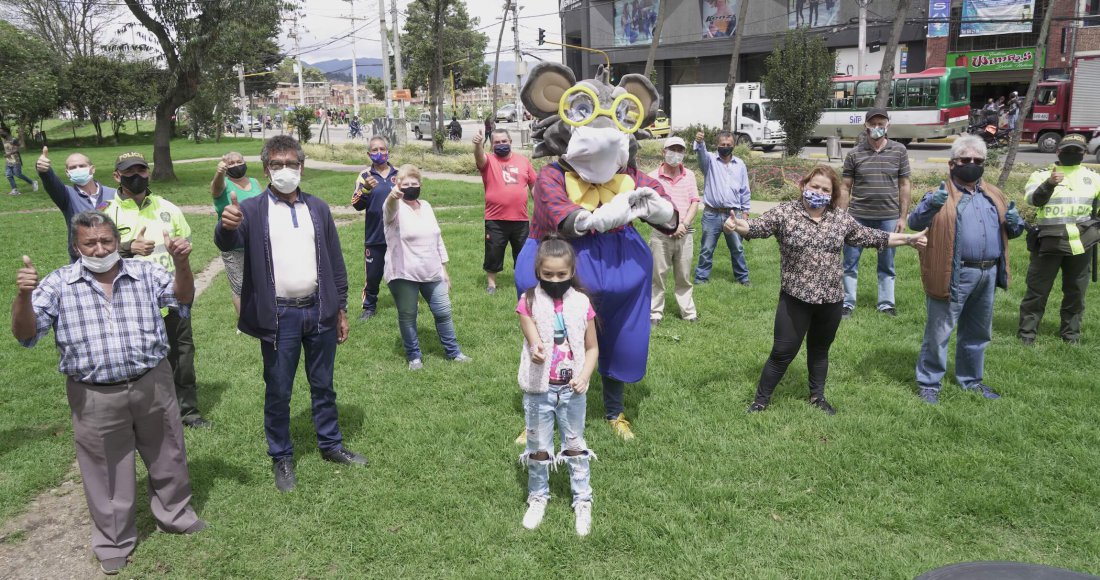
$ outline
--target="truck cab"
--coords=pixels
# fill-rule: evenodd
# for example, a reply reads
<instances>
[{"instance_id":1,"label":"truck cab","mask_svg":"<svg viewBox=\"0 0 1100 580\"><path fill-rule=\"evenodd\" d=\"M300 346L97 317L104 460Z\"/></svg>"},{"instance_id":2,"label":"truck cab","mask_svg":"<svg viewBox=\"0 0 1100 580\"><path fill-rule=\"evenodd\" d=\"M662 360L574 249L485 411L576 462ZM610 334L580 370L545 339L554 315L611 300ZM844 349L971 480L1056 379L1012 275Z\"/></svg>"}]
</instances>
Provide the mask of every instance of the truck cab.
<instances>
[{"instance_id":1,"label":"truck cab","mask_svg":"<svg viewBox=\"0 0 1100 580\"><path fill-rule=\"evenodd\" d=\"M430 140L433 132L430 113L421 113L412 128L414 134L416 139L420 140L427 136Z\"/></svg>"},{"instance_id":2,"label":"truck cab","mask_svg":"<svg viewBox=\"0 0 1100 580\"><path fill-rule=\"evenodd\" d=\"M1100 107L1096 107L1096 95L1100 88L1100 56L1081 56L1074 60L1071 79L1052 79L1039 83L1032 112L1024 121L1022 139L1035 142L1042 153L1053 153L1062 136L1070 134L1080 134L1088 139L1095 127L1100 126Z\"/></svg>"},{"instance_id":3,"label":"truck cab","mask_svg":"<svg viewBox=\"0 0 1100 580\"><path fill-rule=\"evenodd\" d=\"M785 134L777 120L771 118L770 101L762 95L761 83L737 83L734 87L731 106L731 129L734 133L736 144L751 147L759 146L765 151L770 151L784 142ZM671 123L672 129L680 129L695 125L717 128L722 126L722 116L726 85L718 83L709 84L675 85L671 86L672 96Z\"/></svg>"},{"instance_id":4,"label":"truck cab","mask_svg":"<svg viewBox=\"0 0 1100 580\"><path fill-rule=\"evenodd\" d=\"M1021 137L1021 141L1035 142L1042 153L1053 153L1059 140L1063 136L1064 126L1068 118L1069 92L1071 85L1069 81L1046 81L1040 83L1037 90L1034 105L1031 113L1024 122L1024 127Z\"/></svg>"}]
</instances>

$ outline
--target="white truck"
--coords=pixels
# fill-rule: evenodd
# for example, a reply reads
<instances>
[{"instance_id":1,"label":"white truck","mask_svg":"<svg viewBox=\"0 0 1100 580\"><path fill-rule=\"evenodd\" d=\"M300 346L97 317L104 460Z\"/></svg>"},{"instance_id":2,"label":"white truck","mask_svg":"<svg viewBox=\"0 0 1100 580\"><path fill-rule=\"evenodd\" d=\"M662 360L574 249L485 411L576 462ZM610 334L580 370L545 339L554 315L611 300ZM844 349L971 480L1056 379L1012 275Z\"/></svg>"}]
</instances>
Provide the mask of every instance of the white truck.
<instances>
[{"instance_id":1,"label":"white truck","mask_svg":"<svg viewBox=\"0 0 1100 580\"><path fill-rule=\"evenodd\" d=\"M770 118L770 100L762 97L763 86L759 83L737 83L734 87L731 116L731 127L735 135L735 144L761 148L765 151L770 151L784 142L785 133L777 120ZM726 85L721 83L678 85L671 86L670 124L673 132L696 124L721 129Z\"/></svg>"}]
</instances>

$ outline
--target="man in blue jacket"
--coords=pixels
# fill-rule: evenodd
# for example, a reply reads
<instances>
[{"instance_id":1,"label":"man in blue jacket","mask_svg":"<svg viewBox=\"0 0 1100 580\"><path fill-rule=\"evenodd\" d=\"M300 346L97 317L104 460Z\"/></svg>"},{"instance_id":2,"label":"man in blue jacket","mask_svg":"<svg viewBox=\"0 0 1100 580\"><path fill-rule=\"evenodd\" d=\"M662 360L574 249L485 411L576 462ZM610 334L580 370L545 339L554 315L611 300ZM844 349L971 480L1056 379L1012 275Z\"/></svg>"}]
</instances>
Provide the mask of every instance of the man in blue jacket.
<instances>
[{"instance_id":1,"label":"man in blue jacket","mask_svg":"<svg viewBox=\"0 0 1100 580\"><path fill-rule=\"evenodd\" d=\"M367 458L344 448L338 421L333 375L336 346L348 338L347 300L348 282L336 227L327 203L298 189L306 155L296 140L283 135L268 139L261 153L261 163L270 183L264 193L239 203L234 194L215 229L215 244L221 249L245 248L239 330L260 339L266 387L264 425L277 488L286 493L296 486L290 430L290 404L293 382L304 345L307 377L311 390L313 419L323 460L350 465L367 465Z\"/></svg>"},{"instance_id":2,"label":"man in blue jacket","mask_svg":"<svg viewBox=\"0 0 1100 580\"><path fill-rule=\"evenodd\" d=\"M95 167L87 156L81 153L70 154L65 163L66 174L73 185L65 185L53 171L48 154L48 147L44 146L41 154L36 163L36 169L47 193L64 216L66 229L69 233L68 248L71 263L79 260L80 254L76 251L72 238L72 230L69 226L72 217L80 212L92 210L103 211L116 194L116 189L103 185L94 179Z\"/></svg>"}]
</instances>

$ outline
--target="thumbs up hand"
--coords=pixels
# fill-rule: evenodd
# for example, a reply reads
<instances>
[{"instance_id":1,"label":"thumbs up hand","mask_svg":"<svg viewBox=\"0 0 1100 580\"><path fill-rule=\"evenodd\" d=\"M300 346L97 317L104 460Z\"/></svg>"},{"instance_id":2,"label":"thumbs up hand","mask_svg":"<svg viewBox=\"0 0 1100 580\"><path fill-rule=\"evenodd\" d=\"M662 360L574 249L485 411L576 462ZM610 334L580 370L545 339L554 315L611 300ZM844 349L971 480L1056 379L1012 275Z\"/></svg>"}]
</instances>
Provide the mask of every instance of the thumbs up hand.
<instances>
[{"instance_id":1,"label":"thumbs up hand","mask_svg":"<svg viewBox=\"0 0 1100 580\"><path fill-rule=\"evenodd\" d=\"M231 204L223 210L221 218L221 224L224 229L232 231L238 229L243 220L243 214L240 209L240 205L235 193L230 193Z\"/></svg>"},{"instance_id":2,"label":"thumbs up hand","mask_svg":"<svg viewBox=\"0 0 1100 580\"><path fill-rule=\"evenodd\" d=\"M1021 217L1016 207L1015 201L1011 201L1006 212L1005 219L1006 225L1014 228L1018 227L1021 221Z\"/></svg>"},{"instance_id":3,"label":"thumbs up hand","mask_svg":"<svg viewBox=\"0 0 1100 580\"><path fill-rule=\"evenodd\" d=\"M130 250L133 255L138 256L146 256L151 255L155 247L155 241L145 238L146 227L144 225L138 233L137 237L131 242Z\"/></svg>"},{"instance_id":4,"label":"thumbs up hand","mask_svg":"<svg viewBox=\"0 0 1100 580\"><path fill-rule=\"evenodd\" d=\"M945 181L941 181L939 189L934 192L930 204L936 208L940 208L944 206L948 197L948 192L946 186Z\"/></svg>"},{"instance_id":5,"label":"thumbs up hand","mask_svg":"<svg viewBox=\"0 0 1100 580\"><path fill-rule=\"evenodd\" d=\"M539 343L536 347L530 349L530 353L532 362L539 364L543 364L546 360L545 348L543 344Z\"/></svg>"},{"instance_id":6,"label":"thumbs up hand","mask_svg":"<svg viewBox=\"0 0 1100 580\"><path fill-rule=\"evenodd\" d=\"M723 223L723 231L730 233L738 232L740 229L747 230L749 226L747 221L737 216L737 210L731 210L729 218Z\"/></svg>"},{"instance_id":7,"label":"thumbs up hand","mask_svg":"<svg viewBox=\"0 0 1100 580\"><path fill-rule=\"evenodd\" d=\"M475 147L480 147L484 142L484 135L483 131L479 130L478 133L473 136L472 142Z\"/></svg>"},{"instance_id":8,"label":"thumbs up hand","mask_svg":"<svg viewBox=\"0 0 1100 580\"><path fill-rule=\"evenodd\" d=\"M51 163L48 157L48 147L43 145L41 156L37 159L36 166L36 170L41 173L48 172L51 166Z\"/></svg>"},{"instance_id":9,"label":"thumbs up hand","mask_svg":"<svg viewBox=\"0 0 1100 580\"><path fill-rule=\"evenodd\" d=\"M914 235L911 235L907 243L911 246L917 248L925 248L927 245L927 229L921 231Z\"/></svg>"},{"instance_id":10,"label":"thumbs up hand","mask_svg":"<svg viewBox=\"0 0 1100 580\"><path fill-rule=\"evenodd\" d=\"M1064 174L1059 171L1056 165L1052 169L1051 175L1048 177L1047 182L1051 185L1056 186L1060 184L1064 178Z\"/></svg>"},{"instance_id":11,"label":"thumbs up hand","mask_svg":"<svg viewBox=\"0 0 1100 580\"><path fill-rule=\"evenodd\" d=\"M30 294L38 285L38 273L29 256L22 256L23 263L23 267L17 271L17 284L20 294Z\"/></svg>"},{"instance_id":12,"label":"thumbs up hand","mask_svg":"<svg viewBox=\"0 0 1100 580\"><path fill-rule=\"evenodd\" d=\"M171 239L168 230L163 230L163 240L168 253L172 256L173 260L177 265L181 263L186 263L192 248L190 242L184 238Z\"/></svg>"}]
</instances>

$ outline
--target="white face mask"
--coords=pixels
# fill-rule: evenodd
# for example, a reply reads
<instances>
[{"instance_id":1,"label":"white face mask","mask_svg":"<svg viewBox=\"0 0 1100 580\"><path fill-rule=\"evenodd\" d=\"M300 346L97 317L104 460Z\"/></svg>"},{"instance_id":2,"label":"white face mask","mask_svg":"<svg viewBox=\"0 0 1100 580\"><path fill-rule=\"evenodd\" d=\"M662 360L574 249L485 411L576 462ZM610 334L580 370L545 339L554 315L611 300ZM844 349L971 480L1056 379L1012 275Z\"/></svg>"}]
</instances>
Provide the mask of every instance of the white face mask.
<instances>
[{"instance_id":1,"label":"white face mask","mask_svg":"<svg viewBox=\"0 0 1100 580\"><path fill-rule=\"evenodd\" d=\"M90 271L94 273L103 273L109 270L119 261L120 257L119 253L115 251L103 257L99 257L82 255L81 260L83 266Z\"/></svg>"},{"instance_id":2,"label":"white face mask","mask_svg":"<svg viewBox=\"0 0 1100 580\"><path fill-rule=\"evenodd\" d=\"M86 185L92 178L92 174L89 167L78 167L68 172L71 181L78 186Z\"/></svg>"},{"instance_id":3,"label":"white face mask","mask_svg":"<svg viewBox=\"0 0 1100 580\"><path fill-rule=\"evenodd\" d=\"M295 192L299 185L301 177L301 173L299 169L284 168L271 173L271 183L273 188L280 193L287 194Z\"/></svg>"},{"instance_id":4,"label":"white face mask","mask_svg":"<svg viewBox=\"0 0 1100 580\"><path fill-rule=\"evenodd\" d=\"M566 153L561 156L584 181L594 184L603 184L611 180L616 173L627 165L629 154L629 143L626 135L615 128L594 128L583 126L574 128Z\"/></svg>"},{"instance_id":5,"label":"white face mask","mask_svg":"<svg viewBox=\"0 0 1100 580\"><path fill-rule=\"evenodd\" d=\"M668 165L672 166L676 166L682 163L686 153L677 152L673 151L665 151L665 161Z\"/></svg>"}]
</instances>

